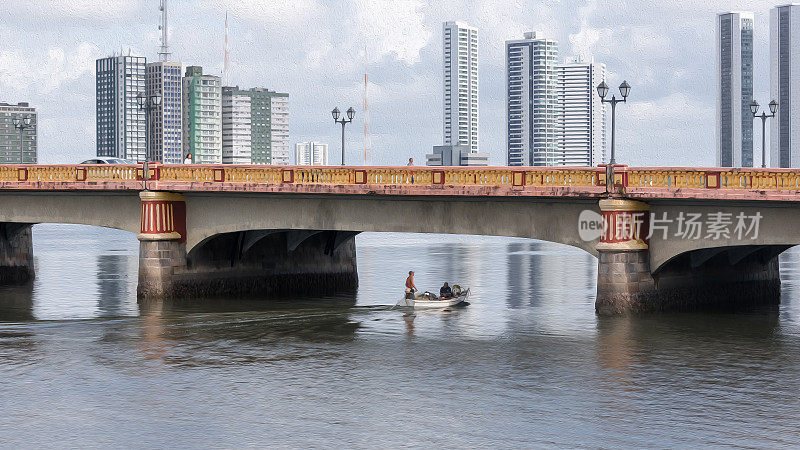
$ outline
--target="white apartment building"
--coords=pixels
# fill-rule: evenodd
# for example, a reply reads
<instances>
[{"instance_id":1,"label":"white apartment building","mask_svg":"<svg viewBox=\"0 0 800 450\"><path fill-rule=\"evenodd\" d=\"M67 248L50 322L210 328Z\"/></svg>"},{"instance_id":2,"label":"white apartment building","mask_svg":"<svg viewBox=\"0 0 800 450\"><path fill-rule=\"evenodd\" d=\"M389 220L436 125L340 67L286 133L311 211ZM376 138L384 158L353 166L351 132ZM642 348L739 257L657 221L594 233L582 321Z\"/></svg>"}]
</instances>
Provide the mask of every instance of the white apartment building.
<instances>
[{"instance_id":1,"label":"white apartment building","mask_svg":"<svg viewBox=\"0 0 800 450\"><path fill-rule=\"evenodd\" d=\"M566 62L557 66L558 96L557 100L558 108L557 137L558 151L551 165L582 166L595 166L605 161L606 136L606 109L594 89L605 79L605 65L591 61L585 62L578 58L568 58Z\"/></svg>"},{"instance_id":2,"label":"white apartment building","mask_svg":"<svg viewBox=\"0 0 800 450\"><path fill-rule=\"evenodd\" d=\"M146 112L139 107L137 96L146 92L146 57L116 55L96 60L96 152L97 156L127 159L137 162L145 162L147 151L146 128Z\"/></svg>"},{"instance_id":3,"label":"white apartment building","mask_svg":"<svg viewBox=\"0 0 800 450\"><path fill-rule=\"evenodd\" d=\"M328 145L318 142L310 141L308 142L304 142L296 143L295 148L295 160L297 165L311 165L320 166L328 165Z\"/></svg>"},{"instance_id":4,"label":"white apartment building","mask_svg":"<svg viewBox=\"0 0 800 450\"><path fill-rule=\"evenodd\" d=\"M800 168L800 96L800 2L774 7L770 13L770 68L771 98L778 102L778 109L775 118L771 119L770 130L770 149L769 167L792 168ZM761 106L767 108L766 104Z\"/></svg>"},{"instance_id":5,"label":"white apartment building","mask_svg":"<svg viewBox=\"0 0 800 450\"><path fill-rule=\"evenodd\" d=\"M716 110L716 165L720 167L753 167L753 117L749 107L753 97L753 32L754 16L752 12L729 12L716 15L716 58L715 62L717 75Z\"/></svg>"},{"instance_id":6,"label":"white apartment building","mask_svg":"<svg viewBox=\"0 0 800 450\"><path fill-rule=\"evenodd\" d=\"M558 146L558 103L557 42L540 36L535 32L526 32L523 39L506 41L507 101L507 162L509 166L546 166L555 165L562 161Z\"/></svg>"},{"instance_id":7,"label":"white apartment building","mask_svg":"<svg viewBox=\"0 0 800 450\"><path fill-rule=\"evenodd\" d=\"M222 163L227 164L251 164L251 96L247 93L234 88L224 87L222 101L222 128L223 132L222 145Z\"/></svg>"},{"instance_id":8,"label":"white apartment building","mask_svg":"<svg viewBox=\"0 0 800 450\"><path fill-rule=\"evenodd\" d=\"M443 29L443 66L444 116L443 133L445 145L467 145L472 152L478 152L478 122L479 118L478 107L478 36L477 29L460 22L444 22Z\"/></svg>"},{"instance_id":9,"label":"white apartment building","mask_svg":"<svg viewBox=\"0 0 800 450\"><path fill-rule=\"evenodd\" d=\"M276 165L287 165L290 163L289 132L289 101L288 94L275 93L270 91L271 118L270 127L271 164Z\"/></svg>"}]
</instances>

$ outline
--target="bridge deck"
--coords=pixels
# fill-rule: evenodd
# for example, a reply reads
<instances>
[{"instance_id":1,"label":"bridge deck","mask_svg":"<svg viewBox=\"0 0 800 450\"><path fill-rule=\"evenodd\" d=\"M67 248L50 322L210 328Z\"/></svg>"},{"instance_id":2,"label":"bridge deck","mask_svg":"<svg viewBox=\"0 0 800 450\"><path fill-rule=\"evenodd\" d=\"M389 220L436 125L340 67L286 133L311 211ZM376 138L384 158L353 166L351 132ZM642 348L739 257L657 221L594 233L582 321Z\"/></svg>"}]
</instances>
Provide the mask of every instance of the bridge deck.
<instances>
[{"instance_id":1,"label":"bridge deck","mask_svg":"<svg viewBox=\"0 0 800 450\"><path fill-rule=\"evenodd\" d=\"M146 177L141 165L0 165L0 189L34 191L124 191L145 189L184 192L249 192L366 195L447 196L538 197L596 198L606 196L605 167L377 167L213 165L171 165L151 164ZM708 168L645 168L616 166L615 185L629 198L656 199L687 199L758 200L800 202L800 169Z\"/></svg>"}]
</instances>

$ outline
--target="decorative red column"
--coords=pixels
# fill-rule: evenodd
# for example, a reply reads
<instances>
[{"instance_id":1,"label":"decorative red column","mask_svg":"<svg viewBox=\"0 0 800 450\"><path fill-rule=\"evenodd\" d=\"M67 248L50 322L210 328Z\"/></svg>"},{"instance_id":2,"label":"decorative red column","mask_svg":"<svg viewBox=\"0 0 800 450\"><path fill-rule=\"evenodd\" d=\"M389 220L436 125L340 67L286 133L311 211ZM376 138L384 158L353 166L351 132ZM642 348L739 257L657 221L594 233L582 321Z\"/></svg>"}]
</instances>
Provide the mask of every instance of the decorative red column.
<instances>
[{"instance_id":1,"label":"decorative red column","mask_svg":"<svg viewBox=\"0 0 800 450\"><path fill-rule=\"evenodd\" d=\"M184 196L175 193L152 191L141 191L140 195L141 203L141 223L139 236L140 244L139 273L137 293L139 297L152 298L174 297L179 294L180 290L177 280L179 273L186 273L186 208Z\"/></svg>"},{"instance_id":2,"label":"decorative red column","mask_svg":"<svg viewBox=\"0 0 800 450\"><path fill-rule=\"evenodd\" d=\"M597 314L606 315L616 315L649 310L647 302L655 287L654 281L650 271L648 244L647 237L649 233L649 206L643 202L625 199L602 199L599 203L603 221L603 233L596 248L599 254L597 294L595 306Z\"/></svg>"}]
</instances>

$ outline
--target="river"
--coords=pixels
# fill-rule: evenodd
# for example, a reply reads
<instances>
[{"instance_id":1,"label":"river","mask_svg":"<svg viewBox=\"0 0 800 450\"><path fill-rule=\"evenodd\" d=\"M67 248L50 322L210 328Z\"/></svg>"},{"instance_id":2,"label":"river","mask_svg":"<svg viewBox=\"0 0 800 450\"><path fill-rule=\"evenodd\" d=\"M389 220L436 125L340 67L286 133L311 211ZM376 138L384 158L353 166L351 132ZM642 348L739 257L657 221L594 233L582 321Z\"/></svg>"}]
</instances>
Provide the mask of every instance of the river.
<instances>
[{"instance_id":1,"label":"river","mask_svg":"<svg viewBox=\"0 0 800 450\"><path fill-rule=\"evenodd\" d=\"M30 288L0 288L0 394L3 414L0 430L4 447L245 447L543 447L683 447L731 445L769 447L800 445L800 290L800 252L792 250L781 256L782 302L779 309L731 313L657 315L628 318L600 318L594 314L596 259L580 250L531 240L487 237L401 234L363 234L357 237L359 291L332 298L272 302L228 301L136 304L138 241L127 232L71 225L35 225L34 232L37 278ZM406 272L414 268L418 287L435 291L443 281L472 287L471 305L453 310L410 313L389 309L401 293Z\"/></svg>"}]
</instances>

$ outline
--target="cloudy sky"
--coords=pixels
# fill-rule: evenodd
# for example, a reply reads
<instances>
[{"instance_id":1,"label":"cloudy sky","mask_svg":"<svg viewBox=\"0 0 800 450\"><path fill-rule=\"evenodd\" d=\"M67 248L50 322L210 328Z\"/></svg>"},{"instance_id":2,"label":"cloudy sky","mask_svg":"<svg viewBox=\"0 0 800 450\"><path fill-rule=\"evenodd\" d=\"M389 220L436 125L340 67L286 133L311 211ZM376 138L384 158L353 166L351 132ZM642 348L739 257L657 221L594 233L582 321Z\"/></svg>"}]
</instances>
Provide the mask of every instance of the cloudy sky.
<instances>
[{"instance_id":1,"label":"cloudy sky","mask_svg":"<svg viewBox=\"0 0 800 450\"><path fill-rule=\"evenodd\" d=\"M742 10L755 11L755 96L763 105L769 101L768 43L769 9L776 3L763 1L672 0L551 0L547 1L477 0L420 1L416 0L234 0L170 0L170 42L174 58L186 65L202 65L207 73L221 74L224 54L224 15L229 14L231 64L230 81L242 87L264 87L290 93L290 143L316 139L331 144L331 158L338 161L340 126L333 124L329 111L335 106L357 108L356 120L348 129L348 162L363 164L363 79L368 71L372 164L402 164L409 156L419 160L442 140L442 21L459 20L478 27L480 38L480 149L491 154L491 164L505 164L504 40L520 38L525 31L538 31L558 40L561 58L575 54L590 55L607 65L609 85L616 86L625 78L633 87L629 103L618 109L618 162L636 165L713 165L715 140L714 22L717 11ZM155 59L159 41L159 0L17 0L0 4L0 102L28 101L39 110L40 163L75 163L95 154L95 59L123 51Z\"/></svg>"}]
</instances>

